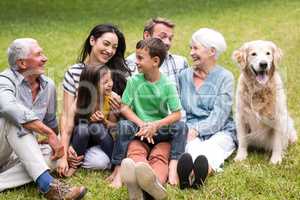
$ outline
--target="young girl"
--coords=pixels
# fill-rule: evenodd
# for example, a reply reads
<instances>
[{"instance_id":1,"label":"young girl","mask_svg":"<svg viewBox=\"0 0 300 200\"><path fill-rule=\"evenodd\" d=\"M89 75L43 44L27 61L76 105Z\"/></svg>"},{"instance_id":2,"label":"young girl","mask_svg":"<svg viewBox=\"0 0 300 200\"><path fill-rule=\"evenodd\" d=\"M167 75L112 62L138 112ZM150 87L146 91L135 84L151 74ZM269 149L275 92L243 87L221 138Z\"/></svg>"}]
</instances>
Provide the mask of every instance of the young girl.
<instances>
[{"instance_id":1,"label":"young girl","mask_svg":"<svg viewBox=\"0 0 300 200\"><path fill-rule=\"evenodd\" d=\"M111 158L113 147L113 139L110 133L111 128L116 127L116 117L112 111L109 103L112 92L113 83L110 70L105 66L88 66L83 69L81 74L76 102L76 108L74 120L75 127L72 134L71 145L72 150L70 152L74 154L73 157L82 156L93 146L97 146L102 149L105 154L110 158ZM69 170L66 176L71 176L77 169L78 165L71 165ZM94 160L100 159L95 156ZM85 165L89 165L86 162Z\"/></svg>"}]
</instances>

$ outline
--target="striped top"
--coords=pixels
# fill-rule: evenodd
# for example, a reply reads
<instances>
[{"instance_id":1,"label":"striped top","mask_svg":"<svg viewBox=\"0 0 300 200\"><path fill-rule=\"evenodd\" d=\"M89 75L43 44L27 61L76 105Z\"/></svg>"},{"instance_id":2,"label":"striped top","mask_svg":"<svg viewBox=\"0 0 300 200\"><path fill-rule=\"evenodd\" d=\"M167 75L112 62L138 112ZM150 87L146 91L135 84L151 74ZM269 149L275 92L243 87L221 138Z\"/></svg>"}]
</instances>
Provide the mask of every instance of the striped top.
<instances>
[{"instance_id":1,"label":"striped top","mask_svg":"<svg viewBox=\"0 0 300 200\"><path fill-rule=\"evenodd\" d=\"M85 66L85 65L81 63L77 63L70 67L66 72L64 76L63 85L64 91L65 91L71 95L76 97L77 96L77 92L79 85L80 77L81 73Z\"/></svg>"}]
</instances>

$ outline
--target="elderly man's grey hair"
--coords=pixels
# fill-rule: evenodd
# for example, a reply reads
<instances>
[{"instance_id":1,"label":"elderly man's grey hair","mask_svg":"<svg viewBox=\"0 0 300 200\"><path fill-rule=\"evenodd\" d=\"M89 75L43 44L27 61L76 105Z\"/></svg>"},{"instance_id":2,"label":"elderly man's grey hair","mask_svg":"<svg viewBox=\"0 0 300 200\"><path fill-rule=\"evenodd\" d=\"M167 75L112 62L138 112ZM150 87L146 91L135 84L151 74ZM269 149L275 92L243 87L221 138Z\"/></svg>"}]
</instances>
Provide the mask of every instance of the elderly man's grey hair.
<instances>
[{"instance_id":1,"label":"elderly man's grey hair","mask_svg":"<svg viewBox=\"0 0 300 200\"><path fill-rule=\"evenodd\" d=\"M31 52L32 45L38 42L34 39L30 38L20 38L13 41L7 50L8 60L9 65L12 69L16 69L17 71L18 67L16 61L20 59L24 59L28 58L28 57Z\"/></svg>"},{"instance_id":2,"label":"elderly man's grey hair","mask_svg":"<svg viewBox=\"0 0 300 200\"><path fill-rule=\"evenodd\" d=\"M227 46L226 42L222 34L212 29L206 28L201 28L192 35L191 43L192 42L199 43L205 47L208 48L213 48L216 50L216 54L215 59L217 59L220 55L222 53L226 50Z\"/></svg>"}]
</instances>

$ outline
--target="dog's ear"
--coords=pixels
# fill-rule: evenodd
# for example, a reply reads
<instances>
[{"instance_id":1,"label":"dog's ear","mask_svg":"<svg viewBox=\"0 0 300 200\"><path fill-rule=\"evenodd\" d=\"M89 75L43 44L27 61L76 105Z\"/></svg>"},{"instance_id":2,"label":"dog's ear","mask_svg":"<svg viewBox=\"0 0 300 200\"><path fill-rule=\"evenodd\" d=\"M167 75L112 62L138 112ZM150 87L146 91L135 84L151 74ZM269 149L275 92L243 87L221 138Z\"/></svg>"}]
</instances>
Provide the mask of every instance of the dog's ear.
<instances>
[{"instance_id":1,"label":"dog's ear","mask_svg":"<svg viewBox=\"0 0 300 200\"><path fill-rule=\"evenodd\" d=\"M233 52L232 57L233 61L239 65L242 69L246 66L247 62L247 55L245 46L243 46Z\"/></svg>"},{"instance_id":2,"label":"dog's ear","mask_svg":"<svg viewBox=\"0 0 300 200\"><path fill-rule=\"evenodd\" d=\"M275 68L279 67L279 64L281 60L283 55L282 50L278 47L272 42L270 42L271 48L272 46L273 56L273 65Z\"/></svg>"}]
</instances>

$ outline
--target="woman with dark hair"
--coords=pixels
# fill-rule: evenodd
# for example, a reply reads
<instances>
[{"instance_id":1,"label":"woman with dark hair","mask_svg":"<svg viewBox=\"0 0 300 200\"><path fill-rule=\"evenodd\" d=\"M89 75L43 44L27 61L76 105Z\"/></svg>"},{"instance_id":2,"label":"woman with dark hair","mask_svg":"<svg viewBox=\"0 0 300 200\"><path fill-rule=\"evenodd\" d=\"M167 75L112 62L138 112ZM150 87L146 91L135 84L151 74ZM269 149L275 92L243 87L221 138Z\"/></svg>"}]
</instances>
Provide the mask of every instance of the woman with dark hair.
<instances>
[{"instance_id":1,"label":"woman with dark hair","mask_svg":"<svg viewBox=\"0 0 300 200\"><path fill-rule=\"evenodd\" d=\"M64 158L60 159L57 171L62 176L66 175L69 169L69 165L76 167L83 161L82 166L88 168L104 169L109 167L110 163L109 159L101 149L97 147L88 149L84 156L78 156L73 148L69 148L70 139L74 128L75 106L75 100L78 94L79 81L82 70L88 65L92 67L106 65L110 70L112 75L113 85L111 97L109 102L112 110L118 110L120 106L120 95L122 95L126 85L126 77L130 76L130 70L125 63L124 55L126 47L124 35L113 25L108 24L101 24L94 27L85 41L78 59L78 63L72 66L68 70L65 74L63 84L64 91L63 98L63 106L60 124L61 132L61 139L63 143L65 152ZM98 159L92 159L96 157ZM69 163L68 162L68 156L69 158Z\"/></svg>"},{"instance_id":2,"label":"woman with dark hair","mask_svg":"<svg viewBox=\"0 0 300 200\"><path fill-rule=\"evenodd\" d=\"M102 24L94 27L91 31L83 46L83 47L77 61L81 64L97 65L101 65L106 64L112 72L112 77L114 84L113 91L119 95L123 95L122 94L126 86L126 78L130 75L130 70L125 63L124 55L126 48L125 38L122 32L119 31L114 25L108 24ZM111 48L113 48L113 53L101 52L102 51L96 52L99 50L104 50L99 48L92 42L93 40L96 44L99 43L97 39L99 38L101 39L103 35L107 35L106 34L117 36L117 44ZM111 41L104 42L103 41L103 45L107 47ZM93 53L95 53L95 57L93 57Z\"/></svg>"}]
</instances>

